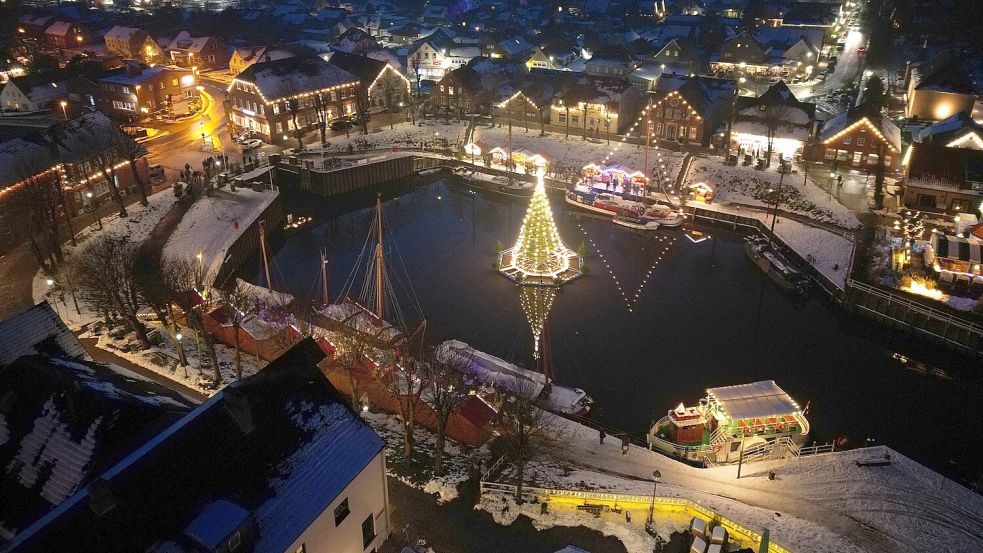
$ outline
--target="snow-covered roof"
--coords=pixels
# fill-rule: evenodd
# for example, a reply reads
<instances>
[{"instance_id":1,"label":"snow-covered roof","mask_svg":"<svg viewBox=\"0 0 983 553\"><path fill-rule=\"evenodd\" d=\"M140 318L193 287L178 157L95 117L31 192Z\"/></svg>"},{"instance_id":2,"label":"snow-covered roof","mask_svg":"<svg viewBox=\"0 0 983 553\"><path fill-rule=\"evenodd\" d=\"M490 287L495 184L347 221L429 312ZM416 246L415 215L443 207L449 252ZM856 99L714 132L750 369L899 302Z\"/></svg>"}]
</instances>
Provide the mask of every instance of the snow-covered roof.
<instances>
[{"instance_id":1,"label":"snow-covered roof","mask_svg":"<svg viewBox=\"0 0 983 553\"><path fill-rule=\"evenodd\" d=\"M965 143L965 147L983 148L983 127L970 116L963 112L959 112L947 118L913 133L913 141L918 142L932 142L949 143L957 140L960 144ZM976 141L971 140L970 134L976 135Z\"/></svg>"},{"instance_id":2,"label":"snow-covered roof","mask_svg":"<svg viewBox=\"0 0 983 553\"><path fill-rule=\"evenodd\" d=\"M56 21L46 28L45 34L49 35L58 36L65 36L71 29L73 25L71 22L63 21Z\"/></svg>"},{"instance_id":3,"label":"snow-covered roof","mask_svg":"<svg viewBox=\"0 0 983 553\"><path fill-rule=\"evenodd\" d=\"M200 53L209 41L211 37L207 36L198 37L194 37L187 31L181 31L170 43L165 50L177 50L198 53Z\"/></svg>"},{"instance_id":4,"label":"snow-covered roof","mask_svg":"<svg viewBox=\"0 0 983 553\"><path fill-rule=\"evenodd\" d=\"M917 143L912 145L906 181L907 186L981 196L983 192L973 189L971 183L983 183L983 151L965 148L952 148L940 143Z\"/></svg>"},{"instance_id":5,"label":"snow-covered roof","mask_svg":"<svg viewBox=\"0 0 983 553\"><path fill-rule=\"evenodd\" d=\"M6 473L0 488L5 500L0 502L0 526L16 535L60 505L155 433L165 428L194 407L190 400L143 377L121 368L54 355L28 355L0 368L0 391L13 401L14 408L0 412L0 462Z\"/></svg>"},{"instance_id":6,"label":"snow-covered roof","mask_svg":"<svg viewBox=\"0 0 983 553\"><path fill-rule=\"evenodd\" d=\"M66 357L78 359L90 359L82 345L47 302L41 302L35 306L0 322L0 367L22 356L43 353L64 355Z\"/></svg>"},{"instance_id":7,"label":"snow-covered roof","mask_svg":"<svg viewBox=\"0 0 983 553\"><path fill-rule=\"evenodd\" d=\"M800 412L798 405L772 380L746 384L713 388L707 390L710 399L715 400L725 415L734 420L789 415Z\"/></svg>"},{"instance_id":8,"label":"snow-covered roof","mask_svg":"<svg viewBox=\"0 0 983 553\"><path fill-rule=\"evenodd\" d=\"M356 76L324 60L316 54L253 64L236 77L240 81L250 82L256 85L268 101L316 90L320 90L347 83L354 83L359 80Z\"/></svg>"},{"instance_id":9,"label":"snow-covered roof","mask_svg":"<svg viewBox=\"0 0 983 553\"><path fill-rule=\"evenodd\" d=\"M516 394L533 399L539 397L546 383L545 375L525 369L494 356L475 349L463 342L455 340L449 340L439 345L439 354L451 358L458 357L469 362L469 373L478 380L486 384L495 386Z\"/></svg>"},{"instance_id":10,"label":"snow-covered roof","mask_svg":"<svg viewBox=\"0 0 983 553\"><path fill-rule=\"evenodd\" d=\"M875 128L886 137L888 144L897 152L901 151L901 131L892 120L883 114L863 104L838 115L826 123L819 138L824 142L840 132L864 120Z\"/></svg>"},{"instance_id":11,"label":"snow-covered roof","mask_svg":"<svg viewBox=\"0 0 983 553\"><path fill-rule=\"evenodd\" d=\"M524 37L517 35L504 40L498 43L499 48L509 56L515 56L535 48Z\"/></svg>"},{"instance_id":12,"label":"snow-covered roof","mask_svg":"<svg viewBox=\"0 0 983 553\"><path fill-rule=\"evenodd\" d=\"M135 34L143 32L141 29L137 28L118 26L114 26L105 36L128 42Z\"/></svg>"},{"instance_id":13,"label":"snow-covered roof","mask_svg":"<svg viewBox=\"0 0 983 553\"><path fill-rule=\"evenodd\" d=\"M107 542L120 551L157 551L156 544L185 543L185 529L204 513L215 513L227 528L240 512L227 506L210 509L218 501L230 498L253 514L257 536L249 551L280 552L287 550L383 450L384 441L347 407L347 401L332 387L316 365L325 355L312 339L305 339L258 373L231 384L101 475L105 485L84 489L46 520L25 532L13 546L28 540L36 550L88 551L103 550ZM108 499L114 507L98 516L90 506L98 503L100 489L110 490ZM383 473L371 473L373 478L384 479Z\"/></svg>"}]
</instances>

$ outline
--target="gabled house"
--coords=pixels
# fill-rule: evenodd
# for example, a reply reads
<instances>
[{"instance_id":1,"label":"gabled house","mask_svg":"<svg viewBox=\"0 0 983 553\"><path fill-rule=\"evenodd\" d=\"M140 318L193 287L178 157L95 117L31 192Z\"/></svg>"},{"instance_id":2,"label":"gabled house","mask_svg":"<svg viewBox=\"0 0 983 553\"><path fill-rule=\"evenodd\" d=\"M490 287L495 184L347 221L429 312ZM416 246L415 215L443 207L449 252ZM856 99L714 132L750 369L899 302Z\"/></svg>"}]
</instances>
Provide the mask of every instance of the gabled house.
<instances>
[{"instance_id":1,"label":"gabled house","mask_svg":"<svg viewBox=\"0 0 983 553\"><path fill-rule=\"evenodd\" d=\"M18 18L17 29L17 38L21 41L30 40L39 43L44 41L44 32L47 27L55 21L55 17L51 15L25 14Z\"/></svg>"},{"instance_id":2,"label":"gabled house","mask_svg":"<svg viewBox=\"0 0 983 553\"><path fill-rule=\"evenodd\" d=\"M508 60L477 57L464 66L450 71L435 84L432 98L438 112L463 118L467 114L495 115L496 107L516 92L522 79L528 72L528 68L523 64Z\"/></svg>"},{"instance_id":3,"label":"gabled house","mask_svg":"<svg viewBox=\"0 0 983 553\"><path fill-rule=\"evenodd\" d=\"M107 52L129 59L140 59L148 62L161 63L163 50L157 42L144 31L138 28L115 26L103 36Z\"/></svg>"},{"instance_id":4,"label":"gabled house","mask_svg":"<svg viewBox=\"0 0 983 553\"><path fill-rule=\"evenodd\" d=\"M267 143L285 144L295 139L297 134L317 130L322 123L327 123L336 118L351 115L359 111L358 97L360 86L358 77L333 65L315 54L253 64L233 79L226 92L231 126L235 134L247 129L257 133Z\"/></svg>"},{"instance_id":5,"label":"gabled house","mask_svg":"<svg viewBox=\"0 0 983 553\"><path fill-rule=\"evenodd\" d=\"M332 64L358 77L360 84L360 92L363 96L363 105L368 106L368 112L393 111L409 103L411 88L411 83L398 69L388 62L363 56L337 51L327 55L327 60Z\"/></svg>"},{"instance_id":6,"label":"gabled house","mask_svg":"<svg viewBox=\"0 0 983 553\"><path fill-rule=\"evenodd\" d=\"M234 49L229 61L229 72L233 77L239 74L252 64L259 62L273 61L290 57L294 54L286 50L275 49L265 46L255 46L253 47L239 47Z\"/></svg>"},{"instance_id":7,"label":"gabled house","mask_svg":"<svg viewBox=\"0 0 983 553\"><path fill-rule=\"evenodd\" d=\"M0 248L16 245L25 238L35 238L35 229L31 219L36 213L37 202L32 203L29 187L58 185L63 189L58 201L50 207L51 217L78 216L95 202L101 204L109 199L110 191L107 179L113 178L122 194L129 194L136 181L128 160L124 159L123 146L131 141L106 115L99 111L92 111L70 121L58 123L32 134L0 142L0 238ZM136 158L136 173L143 183L149 182L146 157L140 156ZM110 176L103 171L104 163L112 168Z\"/></svg>"},{"instance_id":8,"label":"gabled house","mask_svg":"<svg viewBox=\"0 0 983 553\"><path fill-rule=\"evenodd\" d=\"M579 134L585 138L591 136L609 139L622 134L634 123L644 104L645 94L632 86L627 79L601 77L565 71L536 71L534 79L552 79L554 96L550 102L549 124L554 132L562 132L566 135Z\"/></svg>"},{"instance_id":9,"label":"gabled house","mask_svg":"<svg viewBox=\"0 0 983 553\"><path fill-rule=\"evenodd\" d=\"M101 111L120 121L134 121L153 116L185 116L195 112L200 106L200 99L197 87L197 78L191 69L171 66L157 65L152 67L130 61L122 68L104 75L97 80L97 90L94 95L96 104Z\"/></svg>"},{"instance_id":10,"label":"gabled house","mask_svg":"<svg viewBox=\"0 0 983 553\"><path fill-rule=\"evenodd\" d=\"M913 141L919 143L943 145L947 147L964 148L983 150L983 126L978 123L970 116L963 112L959 112L946 119L933 124L913 133Z\"/></svg>"},{"instance_id":11,"label":"gabled house","mask_svg":"<svg viewBox=\"0 0 983 553\"><path fill-rule=\"evenodd\" d=\"M24 76L12 78L5 83L0 91L0 107L4 111L34 112L46 109L56 108L59 101L67 101L70 93L70 83L71 77L63 74L47 75L29 74Z\"/></svg>"},{"instance_id":12,"label":"gabled house","mask_svg":"<svg viewBox=\"0 0 983 553\"><path fill-rule=\"evenodd\" d=\"M625 77L641 64L624 51L613 51L609 49L602 52L595 53L590 59L586 61L585 68L586 73L593 76L610 77Z\"/></svg>"},{"instance_id":13,"label":"gabled house","mask_svg":"<svg viewBox=\"0 0 983 553\"><path fill-rule=\"evenodd\" d=\"M901 134L899 128L888 117L865 103L837 116L825 124L821 131L818 144L807 149L807 159L824 162L835 167L850 167L865 171L873 171L881 161L889 172L897 172L901 164Z\"/></svg>"},{"instance_id":14,"label":"gabled house","mask_svg":"<svg viewBox=\"0 0 983 553\"><path fill-rule=\"evenodd\" d=\"M182 67L195 67L197 70L227 68L229 64L230 52L225 42L214 36L193 37L188 31L181 31L170 43L165 49L166 55L172 64Z\"/></svg>"},{"instance_id":15,"label":"gabled house","mask_svg":"<svg viewBox=\"0 0 983 553\"><path fill-rule=\"evenodd\" d=\"M363 55L380 49L381 47L374 37L359 27L353 27L340 34L331 45L332 50L339 51L351 54Z\"/></svg>"},{"instance_id":16,"label":"gabled house","mask_svg":"<svg viewBox=\"0 0 983 553\"><path fill-rule=\"evenodd\" d=\"M905 115L909 118L932 121L941 121L958 112L972 114L979 90L962 60L947 52L927 61L912 63L906 68L906 102Z\"/></svg>"},{"instance_id":17,"label":"gabled house","mask_svg":"<svg viewBox=\"0 0 983 553\"><path fill-rule=\"evenodd\" d=\"M753 31L743 31L732 38L724 40L717 52L710 59L711 72L725 74L729 76L778 76L783 78L811 74L814 70L823 45L824 33L821 29L760 27Z\"/></svg>"},{"instance_id":18,"label":"gabled house","mask_svg":"<svg viewBox=\"0 0 983 553\"><path fill-rule=\"evenodd\" d=\"M733 122L731 126L730 142L731 148L738 155L745 154L760 158L776 153L782 158L787 160L804 153L805 147L815 135L816 127L816 105L812 103L800 102L784 82L780 81L767 89L760 97L736 97Z\"/></svg>"},{"instance_id":19,"label":"gabled house","mask_svg":"<svg viewBox=\"0 0 983 553\"><path fill-rule=\"evenodd\" d=\"M89 33L84 29L80 23L69 21L58 20L49 25L45 30L44 35L46 44L53 48L66 48L79 47L85 45L89 39Z\"/></svg>"},{"instance_id":20,"label":"gabled house","mask_svg":"<svg viewBox=\"0 0 983 553\"><path fill-rule=\"evenodd\" d=\"M18 552L105 550L107 544L120 551L189 551L274 553L313 551L377 551L391 533L384 441L354 413L317 367L325 354L311 338L303 340L255 375L232 383L126 456L68 499L58 510L16 536L8 548Z\"/></svg>"},{"instance_id":21,"label":"gabled house","mask_svg":"<svg viewBox=\"0 0 983 553\"><path fill-rule=\"evenodd\" d=\"M983 201L983 151L969 148L951 148L941 144L916 144L911 145L910 152L906 153L906 173L904 181L904 203L907 207L924 211L941 212L952 214L977 212Z\"/></svg>"},{"instance_id":22,"label":"gabled house","mask_svg":"<svg viewBox=\"0 0 983 553\"><path fill-rule=\"evenodd\" d=\"M649 93L649 114L652 122L651 135L662 144L674 144L707 147L718 133L724 132L733 110L737 92L736 81L708 77L662 74L655 90Z\"/></svg>"},{"instance_id":23,"label":"gabled house","mask_svg":"<svg viewBox=\"0 0 983 553\"><path fill-rule=\"evenodd\" d=\"M444 28L439 28L410 47L407 58L407 77L419 81L424 79L438 81L450 71L466 64L475 58L481 57L482 52L478 42L458 37L451 31Z\"/></svg>"}]
</instances>

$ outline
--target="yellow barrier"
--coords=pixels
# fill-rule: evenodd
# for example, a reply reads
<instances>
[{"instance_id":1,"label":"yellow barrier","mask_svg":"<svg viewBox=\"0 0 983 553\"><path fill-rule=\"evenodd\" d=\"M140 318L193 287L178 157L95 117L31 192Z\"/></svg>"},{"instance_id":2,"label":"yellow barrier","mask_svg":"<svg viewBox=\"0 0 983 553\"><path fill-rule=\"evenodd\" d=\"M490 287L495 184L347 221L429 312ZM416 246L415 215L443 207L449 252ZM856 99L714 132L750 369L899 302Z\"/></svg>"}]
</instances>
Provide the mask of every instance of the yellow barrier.
<instances>
[{"instance_id":1,"label":"yellow barrier","mask_svg":"<svg viewBox=\"0 0 983 553\"><path fill-rule=\"evenodd\" d=\"M575 505L594 504L608 505L612 507L631 508L648 510L653 505L651 496L572 490L551 489L531 487L523 487L523 495L544 502ZM655 497L654 510L664 515L683 514L685 521L695 516L725 527L733 540L744 546L755 548L759 546L762 537L760 533L720 515L714 511L688 499ZM481 492L516 493L513 485L488 482L481 482ZM792 553L787 549L769 540L769 553Z\"/></svg>"}]
</instances>

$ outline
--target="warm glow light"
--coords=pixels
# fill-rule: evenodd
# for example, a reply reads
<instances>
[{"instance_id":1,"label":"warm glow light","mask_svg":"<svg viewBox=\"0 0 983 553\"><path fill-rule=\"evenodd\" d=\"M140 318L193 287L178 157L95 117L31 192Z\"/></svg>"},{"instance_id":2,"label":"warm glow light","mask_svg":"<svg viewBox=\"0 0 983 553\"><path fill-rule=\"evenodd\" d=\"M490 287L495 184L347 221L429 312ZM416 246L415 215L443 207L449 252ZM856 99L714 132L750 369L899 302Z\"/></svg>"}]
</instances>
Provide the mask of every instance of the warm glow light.
<instances>
[{"instance_id":1,"label":"warm glow light","mask_svg":"<svg viewBox=\"0 0 983 553\"><path fill-rule=\"evenodd\" d=\"M935 288L934 282L924 279L912 278L910 282L901 286L901 289L917 295L930 298L939 301L944 301L948 298L942 291Z\"/></svg>"}]
</instances>

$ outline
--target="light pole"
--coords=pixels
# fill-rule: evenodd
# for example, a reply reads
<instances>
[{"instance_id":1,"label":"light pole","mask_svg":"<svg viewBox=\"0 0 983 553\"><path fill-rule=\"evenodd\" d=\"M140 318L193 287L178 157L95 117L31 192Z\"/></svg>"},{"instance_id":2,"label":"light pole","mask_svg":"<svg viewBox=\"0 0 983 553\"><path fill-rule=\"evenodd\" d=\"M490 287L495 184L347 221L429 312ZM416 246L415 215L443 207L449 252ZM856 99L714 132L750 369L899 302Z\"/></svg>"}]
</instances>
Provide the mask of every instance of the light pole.
<instances>
[{"instance_id":1,"label":"light pole","mask_svg":"<svg viewBox=\"0 0 983 553\"><path fill-rule=\"evenodd\" d=\"M647 525L651 525L654 521L654 505L656 497L657 484L661 479L661 474L659 470L655 470L652 474L654 484L653 485L653 491L648 518Z\"/></svg>"},{"instance_id":2,"label":"light pole","mask_svg":"<svg viewBox=\"0 0 983 553\"><path fill-rule=\"evenodd\" d=\"M98 207L95 202L93 198L93 192L90 190L85 193L85 194L88 199L92 205L93 211L96 214L98 225L99 230L102 230L103 228L101 221L101 217L98 213Z\"/></svg>"},{"instance_id":3,"label":"light pole","mask_svg":"<svg viewBox=\"0 0 983 553\"><path fill-rule=\"evenodd\" d=\"M62 108L65 121L68 121L67 110L67 105L68 105L67 101L62 100L61 102L60 100L60 107Z\"/></svg>"}]
</instances>

